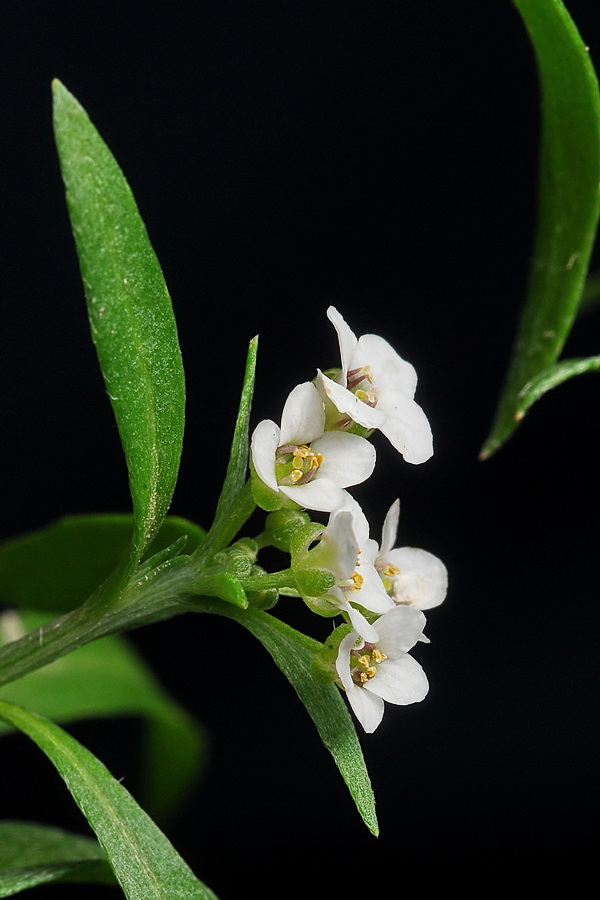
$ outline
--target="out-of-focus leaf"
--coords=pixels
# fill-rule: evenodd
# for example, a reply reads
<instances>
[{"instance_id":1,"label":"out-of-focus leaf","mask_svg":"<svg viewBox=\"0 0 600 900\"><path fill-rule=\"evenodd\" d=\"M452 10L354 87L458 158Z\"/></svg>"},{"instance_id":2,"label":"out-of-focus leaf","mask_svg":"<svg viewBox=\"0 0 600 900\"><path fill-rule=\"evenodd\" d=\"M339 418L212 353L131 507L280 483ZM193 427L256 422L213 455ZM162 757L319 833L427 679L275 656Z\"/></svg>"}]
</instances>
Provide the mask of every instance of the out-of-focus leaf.
<instances>
[{"instance_id":1,"label":"out-of-focus leaf","mask_svg":"<svg viewBox=\"0 0 600 900\"><path fill-rule=\"evenodd\" d=\"M198 880L164 835L128 792L90 752L55 724L40 716L0 699L0 717L29 736L48 757L63 778L71 794L83 813L103 848L119 883L129 900L215 900L215 894Z\"/></svg>"},{"instance_id":2,"label":"out-of-focus leaf","mask_svg":"<svg viewBox=\"0 0 600 900\"><path fill-rule=\"evenodd\" d=\"M53 81L55 135L88 308L93 339L126 456L135 521L132 563L137 561L158 530L169 507L176 482L183 440L185 395L184 375L174 316L164 278L130 188L112 154L89 119L84 109L59 81Z\"/></svg>"},{"instance_id":3,"label":"out-of-focus leaf","mask_svg":"<svg viewBox=\"0 0 600 900\"><path fill-rule=\"evenodd\" d=\"M252 633L268 651L277 665L293 686L312 719L325 746L331 753L349 790L359 812L368 829L375 835L379 833L373 791L352 718L338 688L332 684L324 685L316 683L311 673L311 664L315 652L321 648L321 644L261 610L250 608L242 611L231 605L202 598L201 610L223 615L236 621ZM315 803L319 802L321 788L315 785Z\"/></svg>"},{"instance_id":4,"label":"out-of-focus leaf","mask_svg":"<svg viewBox=\"0 0 600 900\"><path fill-rule=\"evenodd\" d=\"M111 636L86 645L66 656L0 689L0 698L31 709L56 721L63 723L85 718L132 715L144 717L147 722L142 790L146 806L153 816L164 816L180 803L198 776L202 762L202 735L198 723L166 694L149 669L123 637ZM0 645L32 630L49 619L39 612L11 611L0 616ZM0 733L10 729L7 724L0 722Z\"/></svg>"},{"instance_id":5,"label":"out-of-focus leaf","mask_svg":"<svg viewBox=\"0 0 600 900\"><path fill-rule=\"evenodd\" d=\"M96 841L41 824L25 822L8 821L0 823L0 898L9 897L40 884L56 881L93 881L113 884L115 880L102 849Z\"/></svg>"},{"instance_id":6,"label":"out-of-focus leaf","mask_svg":"<svg viewBox=\"0 0 600 900\"><path fill-rule=\"evenodd\" d=\"M43 529L10 539L0 544L0 602L14 606L58 612L67 611L79 606L112 572L128 551L133 525L133 515L108 515L66 516ZM204 538L204 532L195 524L182 518L170 516L165 519L157 536L148 549L148 554L153 554L170 545L185 535L187 539L184 549L187 553L193 552Z\"/></svg>"},{"instance_id":7,"label":"out-of-focus leaf","mask_svg":"<svg viewBox=\"0 0 600 900\"><path fill-rule=\"evenodd\" d=\"M528 289L513 356L492 430L481 452L481 458L487 458L507 440L530 405L526 386L556 362L572 326L582 294L600 211L600 99L597 78L586 47L561 0L514 0L532 40L538 65L542 103L542 118L538 224Z\"/></svg>"}]
</instances>

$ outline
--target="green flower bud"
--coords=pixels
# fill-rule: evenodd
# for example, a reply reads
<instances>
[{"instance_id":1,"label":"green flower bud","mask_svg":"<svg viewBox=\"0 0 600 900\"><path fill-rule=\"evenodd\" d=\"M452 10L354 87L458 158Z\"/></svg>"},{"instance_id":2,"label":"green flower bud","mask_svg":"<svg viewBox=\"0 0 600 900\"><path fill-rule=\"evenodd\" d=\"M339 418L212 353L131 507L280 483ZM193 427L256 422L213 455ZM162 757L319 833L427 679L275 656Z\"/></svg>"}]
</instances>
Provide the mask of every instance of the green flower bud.
<instances>
[{"instance_id":1,"label":"green flower bud","mask_svg":"<svg viewBox=\"0 0 600 900\"><path fill-rule=\"evenodd\" d=\"M290 552L290 546L292 538L302 527L310 523L310 517L306 512L300 509L281 509L271 513L266 517L265 532L268 537L271 544L281 550L286 552Z\"/></svg>"},{"instance_id":2,"label":"green flower bud","mask_svg":"<svg viewBox=\"0 0 600 900\"><path fill-rule=\"evenodd\" d=\"M336 583L336 577L332 571L323 569L305 568L299 567L294 569L294 573L297 589L304 599L309 598L317 598L327 593Z\"/></svg>"}]
</instances>

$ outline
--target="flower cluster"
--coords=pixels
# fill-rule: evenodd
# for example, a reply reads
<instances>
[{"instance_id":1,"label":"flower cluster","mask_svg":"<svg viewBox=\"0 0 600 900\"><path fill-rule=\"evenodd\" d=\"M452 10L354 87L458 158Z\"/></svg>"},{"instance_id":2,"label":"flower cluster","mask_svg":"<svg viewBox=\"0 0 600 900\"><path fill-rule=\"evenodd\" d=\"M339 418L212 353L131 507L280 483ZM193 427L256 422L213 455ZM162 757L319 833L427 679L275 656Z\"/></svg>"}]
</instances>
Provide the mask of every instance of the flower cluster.
<instances>
[{"instance_id":1,"label":"flower cluster","mask_svg":"<svg viewBox=\"0 0 600 900\"><path fill-rule=\"evenodd\" d=\"M408 653L418 641L426 641L424 611L443 602L447 586L447 571L439 559L422 549L395 546L400 502L393 502L384 523L381 547L371 538L365 514L347 489L368 479L375 467L376 451L369 439L374 430L380 430L409 463L424 463L433 453L431 429L423 411L414 399L417 380L415 370L383 338L368 334L357 338L337 310L330 306L327 314L337 333L342 364L338 369L318 370L315 380L297 385L285 401L280 426L268 419L258 424L251 438L252 491L256 503L276 518L272 533L289 521L289 534L277 544L291 551L290 588L281 592L297 595L320 616L342 616L344 623L325 644L318 677L336 681L346 693L352 709L367 733L375 730L381 721L385 701L403 705L423 700L429 688L422 666ZM330 514L325 526L291 514L300 509Z\"/></svg>"}]
</instances>

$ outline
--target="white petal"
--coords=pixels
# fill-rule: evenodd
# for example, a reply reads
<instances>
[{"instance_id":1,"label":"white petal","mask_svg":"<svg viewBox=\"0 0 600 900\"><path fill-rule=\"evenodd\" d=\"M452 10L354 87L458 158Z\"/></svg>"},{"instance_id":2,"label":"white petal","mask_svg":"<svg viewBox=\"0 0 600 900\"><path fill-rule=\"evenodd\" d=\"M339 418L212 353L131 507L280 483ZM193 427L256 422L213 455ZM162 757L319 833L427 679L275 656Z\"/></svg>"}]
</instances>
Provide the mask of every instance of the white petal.
<instances>
[{"instance_id":1,"label":"white petal","mask_svg":"<svg viewBox=\"0 0 600 900\"><path fill-rule=\"evenodd\" d=\"M338 337L344 384L346 381L347 372L351 365L354 352L357 342L356 337L336 308L331 305L327 311L327 316L334 326Z\"/></svg>"},{"instance_id":2,"label":"white petal","mask_svg":"<svg viewBox=\"0 0 600 900\"><path fill-rule=\"evenodd\" d=\"M280 439L280 431L277 425L271 420L263 420L255 427L251 440L251 452L253 465L259 478L272 489L278 491L278 486L275 473L275 458Z\"/></svg>"},{"instance_id":3,"label":"white petal","mask_svg":"<svg viewBox=\"0 0 600 900\"><path fill-rule=\"evenodd\" d=\"M393 548L395 544L398 529L400 510L400 502L397 498L392 504L385 518L382 531L381 555L385 560L385 553Z\"/></svg>"},{"instance_id":4,"label":"white petal","mask_svg":"<svg viewBox=\"0 0 600 900\"><path fill-rule=\"evenodd\" d=\"M388 702L399 705L405 705L423 700L429 689L428 681L424 671L419 663L407 654L403 655L393 660L388 659L379 664L376 675L363 686L364 690L377 696Z\"/></svg>"},{"instance_id":5,"label":"white petal","mask_svg":"<svg viewBox=\"0 0 600 900\"><path fill-rule=\"evenodd\" d=\"M331 513L327 526L321 536L320 543L311 553L311 557L316 560L316 567L321 565L332 570L339 580L350 579L355 570L359 546L353 526L353 519L350 511L344 507Z\"/></svg>"},{"instance_id":6,"label":"white petal","mask_svg":"<svg viewBox=\"0 0 600 900\"><path fill-rule=\"evenodd\" d=\"M346 612L354 629L363 640L372 643L377 643L379 639L379 631L372 625L371 625L360 611L351 606L343 592L339 588L334 588L327 596L336 606Z\"/></svg>"},{"instance_id":7,"label":"white petal","mask_svg":"<svg viewBox=\"0 0 600 900\"><path fill-rule=\"evenodd\" d=\"M384 701L379 697L373 693L365 691L363 687L360 687L352 683L352 688L347 691L348 700L355 715L366 733L373 733L382 721L384 710Z\"/></svg>"},{"instance_id":8,"label":"white petal","mask_svg":"<svg viewBox=\"0 0 600 900\"><path fill-rule=\"evenodd\" d=\"M392 599L386 592L379 574L374 567L363 563L361 553L361 562L355 569L363 578L363 585L358 589L347 594L350 600L370 611L382 614L397 608Z\"/></svg>"},{"instance_id":9,"label":"white petal","mask_svg":"<svg viewBox=\"0 0 600 900\"><path fill-rule=\"evenodd\" d=\"M429 609L442 603L447 593L448 576L446 567L437 557L427 551L418 548L404 547L393 549L385 554L385 561L399 568L401 572L393 578L393 593L395 602L401 604L409 604L419 609Z\"/></svg>"},{"instance_id":10,"label":"white petal","mask_svg":"<svg viewBox=\"0 0 600 900\"><path fill-rule=\"evenodd\" d=\"M306 382L296 386L289 395L283 408L281 423L281 444L309 444L323 433L325 422L325 415L322 401L314 384Z\"/></svg>"},{"instance_id":11,"label":"white petal","mask_svg":"<svg viewBox=\"0 0 600 900\"><path fill-rule=\"evenodd\" d=\"M337 383L318 370L317 376L320 386L339 412L347 416L364 427L370 429L379 428L385 420L385 414L377 408L369 406L344 386Z\"/></svg>"},{"instance_id":12,"label":"white petal","mask_svg":"<svg viewBox=\"0 0 600 900\"><path fill-rule=\"evenodd\" d=\"M356 646L362 646L356 644L357 635L352 633L341 641L336 662L336 668L341 681L346 691L349 702L354 713L366 732L371 733L378 727L383 716L384 704L382 700L373 694L367 693L353 682L350 672L350 651Z\"/></svg>"},{"instance_id":13,"label":"white petal","mask_svg":"<svg viewBox=\"0 0 600 900\"><path fill-rule=\"evenodd\" d=\"M423 632L426 624L425 616L420 610L407 606L396 606L378 619L375 626L379 634L378 648L391 660L402 656L404 652L409 650L416 644Z\"/></svg>"},{"instance_id":14,"label":"white petal","mask_svg":"<svg viewBox=\"0 0 600 900\"><path fill-rule=\"evenodd\" d=\"M301 485L278 485L278 490L305 509L327 512L331 512L343 506L348 495L340 486L330 479L316 476L311 482Z\"/></svg>"},{"instance_id":15,"label":"white petal","mask_svg":"<svg viewBox=\"0 0 600 900\"><path fill-rule=\"evenodd\" d=\"M378 407L386 413L386 419L380 429L390 442L401 454L407 462L414 464L423 463L433 455L433 441L431 427L427 418L420 406L413 400L396 395L391 404L386 403L390 398L386 398L386 402L381 402Z\"/></svg>"},{"instance_id":16,"label":"white petal","mask_svg":"<svg viewBox=\"0 0 600 900\"><path fill-rule=\"evenodd\" d=\"M340 432L326 432L312 444L313 453L321 453L323 461L312 483L316 483L320 478L328 478L342 487L346 487L358 484L366 480L372 473L375 467L376 455L375 449L369 441L357 435Z\"/></svg>"},{"instance_id":17,"label":"white petal","mask_svg":"<svg viewBox=\"0 0 600 900\"><path fill-rule=\"evenodd\" d=\"M389 391L398 392L410 399L414 398L417 382L417 376L414 367L400 356L388 342L379 336L371 334L365 334L359 338L353 359L353 367L370 365L375 385L382 396Z\"/></svg>"}]
</instances>

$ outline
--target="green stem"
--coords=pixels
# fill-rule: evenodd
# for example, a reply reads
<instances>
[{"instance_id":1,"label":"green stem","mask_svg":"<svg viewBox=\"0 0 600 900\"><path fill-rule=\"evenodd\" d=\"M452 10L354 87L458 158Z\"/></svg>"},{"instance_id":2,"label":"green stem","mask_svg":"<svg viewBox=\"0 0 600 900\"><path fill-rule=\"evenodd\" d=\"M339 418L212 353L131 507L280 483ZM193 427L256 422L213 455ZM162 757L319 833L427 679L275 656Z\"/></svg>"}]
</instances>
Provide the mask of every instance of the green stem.
<instances>
[{"instance_id":1,"label":"green stem","mask_svg":"<svg viewBox=\"0 0 600 900\"><path fill-rule=\"evenodd\" d=\"M245 591L252 592L266 590L274 588L279 589L292 587L295 588L296 582L292 569L288 569L273 573L267 573L263 575L252 575L238 579Z\"/></svg>"}]
</instances>

